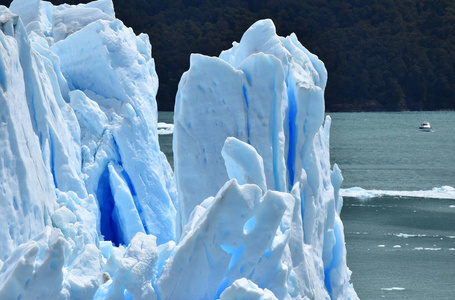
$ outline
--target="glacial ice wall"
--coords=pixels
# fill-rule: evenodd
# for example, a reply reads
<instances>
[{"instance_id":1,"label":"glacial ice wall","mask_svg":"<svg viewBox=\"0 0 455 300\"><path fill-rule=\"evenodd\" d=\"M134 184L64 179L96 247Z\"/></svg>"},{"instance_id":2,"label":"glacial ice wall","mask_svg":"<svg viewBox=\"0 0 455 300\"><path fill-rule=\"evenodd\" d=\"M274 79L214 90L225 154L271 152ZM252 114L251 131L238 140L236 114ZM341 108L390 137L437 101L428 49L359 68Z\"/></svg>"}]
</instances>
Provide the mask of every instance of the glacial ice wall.
<instances>
[{"instance_id":1,"label":"glacial ice wall","mask_svg":"<svg viewBox=\"0 0 455 300\"><path fill-rule=\"evenodd\" d=\"M118 214L128 214L129 226L146 233L155 234L160 244L174 239L174 205L175 195L170 167L159 149L156 129L157 113L155 97L158 86L158 81L151 55L151 46L146 35L136 36L130 28L126 28L120 21L115 19L113 6L111 0L103 0L76 6L63 5L55 7L46 2L40 1L14 0L11 5L11 11L28 20L24 25L28 32L33 50L48 60L53 74L48 80L53 89L57 104L66 107L62 110L69 120L65 122L60 117L51 126L61 131L54 133L48 130L50 119L45 115L46 105L40 111L32 114L39 115L37 134L44 142L51 141L50 155L60 156L50 160L55 186L61 191L74 191L80 196L95 195L101 212L100 229L103 236L117 244L128 244L133 234L126 229L115 225L117 219L123 219ZM29 91L37 108L40 104L35 98L41 96L43 92ZM24 63L22 68L32 68L27 73L32 73L35 68ZM64 173L72 171L69 177ZM64 146L68 150L59 151ZM64 126L70 127L64 132ZM127 207L131 209L118 209Z\"/></svg>"},{"instance_id":2,"label":"glacial ice wall","mask_svg":"<svg viewBox=\"0 0 455 300\"><path fill-rule=\"evenodd\" d=\"M180 223L177 227L181 236L173 256L168 262L172 269L187 263L186 269L195 269L200 276L190 277L182 270L171 275L163 273L159 283L183 280L203 291L193 294L193 298L215 298L236 280L245 277L261 288L270 290L279 299L288 299L305 296L311 299L348 299L357 297L349 283L350 271L346 268L343 228L339 217L341 202L338 193L342 178L338 168L330 169L328 138L331 118L326 119L324 127L324 90L327 78L327 73L322 62L301 45L294 34L286 38L277 36L274 25L270 19L257 22L246 31L239 43L234 43L232 48L222 52L219 58L192 54L190 68L181 79L176 100L174 120L174 152L175 174L178 191ZM253 203L238 211L230 212L231 220L223 220L222 213L212 217L228 201L234 206L242 198ZM194 263L188 250L187 246L201 252ZM174 284L172 291L178 295L185 293L182 287ZM199 231L206 222L212 225L202 235ZM223 200L231 190L236 190L237 195L229 196L230 200ZM251 240L255 240L255 251L249 249ZM222 240L223 234L235 235L227 240ZM214 276L212 268L221 268ZM222 263L222 256L227 256L227 261Z\"/></svg>"},{"instance_id":3,"label":"glacial ice wall","mask_svg":"<svg viewBox=\"0 0 455 300\"><path fill-rule=\"evenodd\" d=\"M217 58L192 55L190 70L182 76L176 102L174 148L176 161L174 174L158 144L156 96L158 84L148 36L135 34L116 18L111 0L100 0L85 4L56 6L41 0L14 0L9 8L0 7L0 205L0 299L357 299L356 294L349 282L349 271L346 267L343 228L339 216L342 203L338 193L342 178L339 169L330 170L328 146L330 119L322 127L324 110L323 93L327 77L324 65L301 45L294 34L286 38L278 37L270 20L259 21L247 31L241 41Z\"/></svg>"},{"instance_id":4,"label":"glacial ice wall","mask_svg":"<svg viewBox=\"0 0 455 300\"><path fill-rule=\"evenodd\" d=\"M70 298L75 299L92 298L102 281L101 276L106 260L100 249L111 249L113 245L128 245L138 232L152 234L160 245L175 239L175 208L176 192L171 168L159 148L157 133L157 113L155 97L158 86L149 40L146 35L136 35L115 18L112 0L101 0L84 5L72 6L68 5L54 6L48 2L32 0L14 0L9 8L0 7L1 30L0 35L0 121L0 186L0 202L3 208L0 221L0 299L8 299L40 297L44 299Z\"/></svg>"}]
</instances>

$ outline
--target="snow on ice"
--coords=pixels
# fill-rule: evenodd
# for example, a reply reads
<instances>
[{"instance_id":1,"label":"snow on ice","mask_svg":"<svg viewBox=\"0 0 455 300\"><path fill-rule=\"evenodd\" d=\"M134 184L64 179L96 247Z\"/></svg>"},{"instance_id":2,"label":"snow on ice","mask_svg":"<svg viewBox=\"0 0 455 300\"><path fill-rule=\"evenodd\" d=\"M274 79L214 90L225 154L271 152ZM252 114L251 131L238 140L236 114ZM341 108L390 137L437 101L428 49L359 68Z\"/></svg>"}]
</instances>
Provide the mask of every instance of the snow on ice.
<instances>
[{"instance_id":1,"label":"snow on ice","mask_svg":"<svg viewBox=\"0 0 455 300\"><path fill-rule=\"evenodd\" d=\"M233 47L216 58L192 54L190 69L182 76L176 100L174 127L157 123L156 95L158 84L148 36L135 34L116 18L111 0L100 0L86 4L55 6L48 2L36 0L14 0L9 8L0 7L0 203L0 299L357 299L346 263L343 226L339 216L342 204L339 193L342 177L338 167L330 168L328 146L330 118L324 119L324 92L327 76L323 63L300 44L294 33L286 38L277 36L271 20L256 22ZM175 174L159 148L158 135L162 130L174 132Z\"/></svg>"}]
</instances>

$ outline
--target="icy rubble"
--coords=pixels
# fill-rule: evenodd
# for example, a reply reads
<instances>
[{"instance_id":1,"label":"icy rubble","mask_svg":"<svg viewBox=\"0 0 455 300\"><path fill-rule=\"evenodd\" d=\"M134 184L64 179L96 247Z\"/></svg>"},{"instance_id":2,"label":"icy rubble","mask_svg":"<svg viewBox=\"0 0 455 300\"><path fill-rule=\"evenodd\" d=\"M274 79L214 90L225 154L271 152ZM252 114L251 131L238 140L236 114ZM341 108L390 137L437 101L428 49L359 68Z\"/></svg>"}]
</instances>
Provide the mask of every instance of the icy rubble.
<instances>
[{"instance_id":1,"label":"icy rubble","mask_svg":"<svg viewBox=\"0 0 455 300\"><path fill-rule=\"evenodd\" d=\"M323 64L300 44L295 36L278 37L270 20L259 21L246 32L242 40L216 58L193 54L189 71L182 76L176 101L174 136L175 176L158 144L157 109L155 99L158 83L148 37L143 34L137 36L116 19L112 0L99 0L88 4L55 6L40 0L14 0L9 9L0 6L0 205L0 299L350 299L358 298L349 282L350 273L346 265L343 229L339 214L343 203L338 193L342 178L339 169L330 170L328 141L330 118L322 128L324 110L323 93L327 77Z\"/></svg>"}]
</instances>

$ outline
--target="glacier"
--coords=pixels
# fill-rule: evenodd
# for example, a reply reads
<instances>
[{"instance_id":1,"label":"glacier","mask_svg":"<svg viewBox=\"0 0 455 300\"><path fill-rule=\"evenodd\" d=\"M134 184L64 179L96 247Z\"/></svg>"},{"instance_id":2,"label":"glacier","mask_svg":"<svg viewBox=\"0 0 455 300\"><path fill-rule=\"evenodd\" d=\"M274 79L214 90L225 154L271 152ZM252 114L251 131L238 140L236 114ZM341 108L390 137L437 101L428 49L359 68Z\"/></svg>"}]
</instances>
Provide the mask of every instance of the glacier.
<instances>
[{"instance_id":1,"label":"glacier","mask_svg":"<svg viewBox=\"0 0 455 300\"><path fill-rule=\"evenodd\" d=\"M323 63L302 46L295 35L279 37L271 20L258 21L247 30L240 41L216 58L195 54L190 57L190 69L182 76L176 98L174 126L158 123L156 100L158 82L149 37L144 34L137 35L116 18L112 0L99 0L86 4L57 6L42 0L14 0L9 7L0 6L0 205L0 299L358 299L350 280L340 213L343 204L339 192L343 178L336 164L331 170L329 155L330 116L324 119L324 92L327 76ZM159 147L158 135L174 131L174 172Z\"/></svg>"}]
</instances>

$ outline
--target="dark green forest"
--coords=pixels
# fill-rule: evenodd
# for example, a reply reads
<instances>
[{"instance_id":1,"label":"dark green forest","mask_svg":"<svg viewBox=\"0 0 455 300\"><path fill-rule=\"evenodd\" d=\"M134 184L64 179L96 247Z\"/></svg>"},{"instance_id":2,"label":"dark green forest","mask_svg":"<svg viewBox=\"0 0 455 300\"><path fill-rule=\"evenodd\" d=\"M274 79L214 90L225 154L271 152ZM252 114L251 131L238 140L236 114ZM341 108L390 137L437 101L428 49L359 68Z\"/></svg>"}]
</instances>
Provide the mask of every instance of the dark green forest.
<instances>
[{"instance_id":1,"label":"dark green forest","mask_svg":"<svg viewBox=\"0 0 455 300\"><path fill-rule=\"evenodd\" d=\"M233 41L239 41L244 31L258 19L269 18L274 21L279 35L285 36L295 32L302 44L324 62L329 74L326 92L326 107L328 111L382 111L455 109L455 1L451 0L381 0L231 0L114 0L116 16L137 33L144 32L150 36L160 85L157 99L160 110L172 110L178 83L183 72L189 68L189 57L191 53L200 53L216 57L222 50L230 48ZM53 4L82 2L53 0Z\"/></svg>"}]
</instances>

